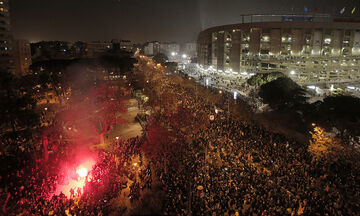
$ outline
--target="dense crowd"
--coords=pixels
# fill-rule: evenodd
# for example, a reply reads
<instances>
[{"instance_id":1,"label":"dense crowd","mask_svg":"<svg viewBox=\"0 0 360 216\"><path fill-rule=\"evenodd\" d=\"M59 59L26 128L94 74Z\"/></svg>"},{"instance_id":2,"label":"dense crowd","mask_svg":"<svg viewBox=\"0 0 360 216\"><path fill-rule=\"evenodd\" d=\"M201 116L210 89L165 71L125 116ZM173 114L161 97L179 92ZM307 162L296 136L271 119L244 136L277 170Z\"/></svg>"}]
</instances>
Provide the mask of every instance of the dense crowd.
<instances>
[{"instance_id":1,"label":"dense crowd","mask_svg":"<svg viewBox=\"0 0 360 216\"><path fill-rule=\"evenodd\" d=\"M150 165L143 162L143 156L139 150L139 147L143 141L139 136L126 141L118 140L113 143L113 150L109 152L103 151L98 151L97 161L90 174L91 178L86 177L86 182L83 189L77 188L71 188L69 197L62 193L56 194L59 183L64 181L62 172L59 165L72 160L73 155L54 157L54 161L45 163L43 160L33 161L32 158L25 159L25 158L16 157L15 161L9 161L5 164L8 168L1 171L8 172L7 176L2 176L1 183L4 188L1 192L2 208L2 212L8 215L107 215L114 210L110 201L122 194L127 194L124 198L131 201L138 200L141 191L147 188L151 188L152 182ZM118 212L125 212L130 210L128 206L122 206ZM133 163L134 158L137 158L137 164Z\"/></svg>"},{"instance_id":2,"label":"dense crowd","mask_svg":"<svg viewBox=\"0 0 360 216\"><path fill-rule=\"evenodd\" d=\"M182 168L172 167L163 175L161 179L167 190L168 198L166 212L171 215L183 215L191 213L193 215L359 215L359 187L360 177L358 164L344 160L331 163L323 160L314 160L308 151L308 145L300 143L283 135L268 131L254 121L237 120L227 111L215 113L214 104L208 102L202 97L190 90L174 84L171 88L176 88L178 100L182 101L182 106L189 108L195 115L193 122L199 121L199 118L205 118L215 114L215 119L204 128L192 128L186 132L191 141ZM232 100L232 95L223 95L228 100Z\"/></svg>"},{"instance_id":3,"label":"dense crowd","mask_svg":"<svg viewBox=\"0 0 360 216\"><path fill-rule=\"evenodd\" d=\"M351 162L345 158L341 161L315 160L308 151L308 145L296 141L284 135L271 132L251 120L241 120L232 114L225 104L233 100L233 94L222 93L222 101L212 101L204 97L195 89L187 87L169 77L161 81L161 93L173 94L176 100L167 101L162 99L160 105L165 106L160 109L151 106L152 117L142 116L138 118L145 123L155 117L167 127L172 135L172 145L182 146L186 143L186 148L172 154L165 165L152 161L142 152L142 147L147 140L148 132L141 137L136 137L126 141L116 140L111 143L111 150L100 151L96 163L91 172L92 179L88 179L83 191L73 190L69 198L62 194L52 194L59 182L59 164L69 159L73 155L54 156L52 164L47 164L42 161L33 161L29 158L16 157L18 161L8 161L4 170L9 172L7 176L1 177L0 181L4 189L1 193L3 212L12 215L107 215L115 211L118 215L132 214L129 208L140 205L144 191L157 192L154 188L154 180L166 194L166 198L157 201L163 203L157 213L172 215L359 215L360 181L358 161ZM176 103L177 109L182 106L184 117L171 118L176 114L170 114L166 102ZM116 197L129 202L122 205L115 204ZM143 124L145 133L147 128ZM157 98L163 98L161 94ZM61 150L57 154L63 154Z\"/></svg>"}]
</instances>

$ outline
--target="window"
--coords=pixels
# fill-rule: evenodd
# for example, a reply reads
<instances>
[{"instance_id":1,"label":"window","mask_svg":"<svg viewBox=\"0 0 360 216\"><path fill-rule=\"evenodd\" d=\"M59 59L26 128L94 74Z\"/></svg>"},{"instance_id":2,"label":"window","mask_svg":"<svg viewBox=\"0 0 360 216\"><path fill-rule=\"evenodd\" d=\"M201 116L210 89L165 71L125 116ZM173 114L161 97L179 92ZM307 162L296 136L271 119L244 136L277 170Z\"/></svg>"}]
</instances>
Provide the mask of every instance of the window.
<instances>
[{"instance_id":1,"label":"window","mask_svg":"<svg viewBox=\"0 0 360 216\"><path fill-rule=\"evenodd\" d=\"M331 42L331 38L325 38L324 40L324 44L330 44Z\"/></svg>"}]
</instances>

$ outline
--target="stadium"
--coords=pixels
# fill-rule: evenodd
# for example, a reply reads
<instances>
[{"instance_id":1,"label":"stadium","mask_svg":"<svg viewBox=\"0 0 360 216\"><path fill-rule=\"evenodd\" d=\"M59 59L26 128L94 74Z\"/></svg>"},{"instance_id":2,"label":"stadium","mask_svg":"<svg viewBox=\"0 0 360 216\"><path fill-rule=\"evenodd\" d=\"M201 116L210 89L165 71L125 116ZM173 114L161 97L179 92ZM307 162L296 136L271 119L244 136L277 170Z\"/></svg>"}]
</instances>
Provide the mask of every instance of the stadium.
<instances>
[{"instance_id":1,"label":"stadium","mask_svg":"<svg viewBox=\"0 0 360 216\"><path fill-rule=\"evenodd\" d=\"M199 33L197 41L198 64L202 70L217 73L222 73L233 76L248 76L260 73L282 72L301 85L324 85L328 86L341 83L352 83L360 80L359 64L360 56L360 20L343 17L339 18L324 14L325 15L242 15L242 23L209 28Z\"/></svg>"}]
</instances>

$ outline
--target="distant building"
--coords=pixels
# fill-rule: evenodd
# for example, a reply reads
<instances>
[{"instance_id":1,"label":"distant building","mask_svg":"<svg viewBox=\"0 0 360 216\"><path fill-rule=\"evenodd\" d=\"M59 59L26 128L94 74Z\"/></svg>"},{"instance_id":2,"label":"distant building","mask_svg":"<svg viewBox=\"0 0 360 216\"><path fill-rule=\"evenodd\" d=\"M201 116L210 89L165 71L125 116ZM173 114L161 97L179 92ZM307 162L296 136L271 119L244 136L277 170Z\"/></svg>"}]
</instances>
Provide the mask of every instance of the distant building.
<instances>
[{"instance_id":1,"label":"distant building","mask_svg":"<svg viewBox=\"0 0 360 216\"><path fill-rule=\"evenodd\" d=\"M69 51L70 49L70 43L66 41L43 41L39 42L30 44L33 61L39 61L51 59L62 59L71 58L72 56L71 52Z\"/></svg>"},{"instance_id":2,"label":"distant building","mask_svg":"<svg viewBox=\"0 0 360 216\"><path fill-rule=\"evenodd\" d=\"M113 44L113 48L115 49L119 49L124 50L130 52L132 52L133 48L133 45L131 41L129 40L122 40L114 39L110 42Z\"/></svg>"},{"instance_id":3,"label":"distant building","mask_svg":"<svg viewBox=\"0 0 360 216\"><path fill-rule=\"evenodd\" d=\"M12 36L10 23L9 2L8 0L0 0L0 68L1 70L5 70L12 71L13 67L12 52Z\"/></svg>"},{"instance_id":4,"label":"distant building","mask_svg":"<svg viewBox=\"0 0 360 216\"><path fill-rule=\"evenodd\" d=\"M160 52L168 56L169 57L175 54L179 54L180 52L180 45L178 43L170 42L163 42L161 43L160 44Z\"/></svg>"},{"instance_id":5,"label":"distant building","mask_svg":"<svg viewBox=\"0 0 360 216\"><path fill-rule=\"evenodd\" d=\"M131 41L129 40L120 40L120 49L127 50L125 51L131 52L133 49L133 45Z\"/></svg>"},{"instance_id":6,"label":"distant building","mask_svg":"<svg viewBox=\"0 0 360 216\"><path fill-rule=\"evenodd\" d=\"M22 76L30 73L30 71L29 67L32 63L31 55L30 44L28 40L14 40L13 44L14 46L14 53L15 73L20 76Z\"/></svg>"},{"instance_id":7,"label":"distant building","mask_svg":"<svg viewBox=\"0 0 360 216\"><path fill-rule=\"evenodd\" d=\"M71 56L73 56L75 58L80 58L84 57L86 53L87 43L80 41L78 41L72 44L71 45L70 50Z\"/></svg>"},{"instance_id":8,"label":"distant building","mask_svg":"<svg viewBox=\"0 0 360 216\"><path fill-rule=\"evenodd\" d=\"M197 55L197 44L195 43L187 43L185 44L184 45L182 51L182 53L188 56L190 57L188 58L195 58Z\"/></svg>"},{"instance_id":9,"label":"distant building","mask_svg":"<svg viewBox=\"0 0 360 216\"><path fill-rule=\"evenodd\" d=\"M109 50L113 48L113 43L109 42L101 42L97 41L99 42L89 42L87 43L86 54L87 57L95 57L100 54Z\"/></svg>"},{"instance_id":10,"label":"distant building","mask_svg":"<svg viewBox=\"0 0 360 216\"><path fill-rule=\"evenodd\" d=\"M158 54L160 51L160 43L156 41L152 41L154 42L148 42L144 47L144 54L148 56L152 56Z\"/></svg>"}]
</instances>

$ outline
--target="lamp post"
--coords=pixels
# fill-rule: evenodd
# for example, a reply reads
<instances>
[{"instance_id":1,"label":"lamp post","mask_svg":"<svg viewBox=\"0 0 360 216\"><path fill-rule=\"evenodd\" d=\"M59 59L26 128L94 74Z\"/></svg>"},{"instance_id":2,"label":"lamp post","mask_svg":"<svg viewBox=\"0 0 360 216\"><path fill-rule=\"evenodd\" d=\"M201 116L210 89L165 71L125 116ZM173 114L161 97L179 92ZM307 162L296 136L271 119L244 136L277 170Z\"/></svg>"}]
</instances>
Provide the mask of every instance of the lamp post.
<instances>
[{"instance_id":1,"label":"lamp post","mask_svg":"<svg viewBox=\"0 0 360 216\"><path fill-rule=\"evenodd\" d=\"M116 144L118 147L119 143L119 136L116 136Z\"/></svg>"}]
</instances>

